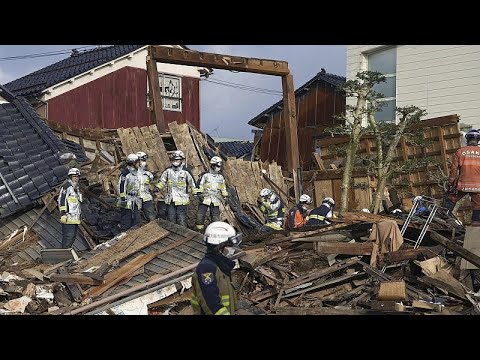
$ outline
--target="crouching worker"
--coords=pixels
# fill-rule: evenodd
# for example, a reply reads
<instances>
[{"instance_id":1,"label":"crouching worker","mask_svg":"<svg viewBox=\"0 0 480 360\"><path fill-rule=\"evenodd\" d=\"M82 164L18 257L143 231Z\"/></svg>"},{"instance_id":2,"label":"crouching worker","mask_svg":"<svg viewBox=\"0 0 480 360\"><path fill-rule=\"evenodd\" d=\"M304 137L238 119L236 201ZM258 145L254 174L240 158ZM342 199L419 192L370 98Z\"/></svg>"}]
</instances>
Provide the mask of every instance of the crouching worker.
<instances>
[{"instance_id":1,"label":"crouching worker","mask_svg":"<svg viewBox=\"0 0 480 360\"><path fill-rule=\"evenodd\" d=\"M277 194L270 189L265 188L260 191L259 196L257 200L257 204L260 210L267 218L266 223L259 231L269 232L273 230L283 230L284 219L285 213L285 206L283 202Z\"/></svg>"},{"instance_id":2,"label":"crouching worker","mask_svg":"<svg viewBox=\"0 0 480 360\"><path fill-rule=\"evenodd\" d=\"M312 200L310 196L304 194L300 196L299 203L294 207L289 210L287 221L287 226L289 230L299 229L304 226L307 222L308 209L307 206L311 204Z\"/></svg>"},{"instance_id":3,"label":"crouching worker","mask_svg":"<svg viewBox=\"0 0 480 360\"><path fill-rule=\"evenodd\" d=\"M228 247L239 245L241 241L241 236L236 234L235 229L230 225L224 222L212 222L205 230L204 238L207 247L207 251L204 257L197 266L192 276L193 294L191 302L195 315L233 315L238 308L236 294L231 282L231 271L234 269L235 262L225 256L228 252Z\"/></svg>"},{"instance_id":4,"label":"crouching worker","mask_svg":"<svg viewBox=\"0 0 480 360\"><path fill-rule=\"evenodd\" d=\"M321 206L314 209L309 213L308 218L306 225L313 226L330 224L332 223L326 219L333 217L333 209L335 205L334 200L330 197L326 197L322 202Z\"/></svg>"},{"instance_id":5,"label":"crouching worker","mask_svg":"<svg viewBox=\"0 0 480 360\"><path fill-rule=\"evenodd\" d=\"M196 221L196 230L201 232L204 228L204 224L207 210L210 209L211 222L215 222L220 221L220 205L221 201L227 198L228 194L226 190L225 180L222 174L220 173L223 161L220 157L214 156L210 161L210 171L202 174L199 179L197 185L197 189L194 190L194 194L199 197L199 202Z\"/></svg>"},{"instance_id":6,"label":"crouching worker","mask_svg":"<svg viewBox=\"0 0 480 360\"><path fill-rule=\"evenodd\" d=\"M79 190L79 183L80 171L76 168L71 168L68 172L69 178L62 187L58 199L58 205L61 216L60 221L62 225L62 248L71 248L75 240L78 227L81 221L81 209L82 195Z\"/></svg>"}]
</instances>

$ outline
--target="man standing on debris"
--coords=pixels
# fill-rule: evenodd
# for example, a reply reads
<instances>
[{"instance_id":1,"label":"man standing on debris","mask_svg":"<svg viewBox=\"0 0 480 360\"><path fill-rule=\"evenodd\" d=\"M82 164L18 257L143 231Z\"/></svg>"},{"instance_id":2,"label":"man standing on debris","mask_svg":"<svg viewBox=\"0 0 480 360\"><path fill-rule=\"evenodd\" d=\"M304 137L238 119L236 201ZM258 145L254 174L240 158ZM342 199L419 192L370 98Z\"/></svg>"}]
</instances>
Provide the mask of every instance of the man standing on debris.
<instances>
[{"instance_id":1,"label":"man standing on debris","mask_svg":"<svg viewBox=\"0 0 480 360\"><path fill-rule=\"evenodd\" d=\"M222 174L220 173L223 161L220 157L214 156L210 161L210 170L201 175L197 183L197 189L194 190L195 195L199 197L199 204L197 213L196 228L199 231L203 231L206 214L207 210L210 209L211 222L215 222L220 221L220 203L229 196L226 190L225 180Z\"/></svg>"},{"instance_id":2,"label":"man standing on debris","mask_svg":"<svg viewBox=\"0 0 480 360\"><path fill-rule=\"evenodd\" d=\"M140 211L142 204L141 198L139 197L140 187L138 175L139 159L137 155L132 153L128 155L125 161L126 166L121 172L118 184L118 189L119 197L117 205L121 210L121 219L120 228L123 232L140 223Z\"/></svg>"},{"instance_id":3,"label":"man standing on debris","mask_svg":"<svg viewBox=\"0 0 480 360\"><path fill-rule=\"evenodd\" d=\"M263 231L282 230L283 228L285 212L285 206L283 202L277 194L270 189L265 188L260 191L259 196L257 199L257 204L261 212L267 217L267 221L264 227L259 230Z\"/></svg>"},{"instance_id":4,"label":"man standing on debris","mask_svg":"<svg viewBox=\"0 0 480 360\"><path fill-rule=\"evenodd\" d=\"M192 277L193 294L191 302L195 315L233 315L238 308L236 294L231 282L231 272L236 264L232 260L225 256L228 251L229 246L239 245L241 241L241 236L236 234L235 229L230 225L224 222L214 222L206 227L204 238L207 246L207 252L204 257L197 266Z\"/></svg>"},{"instance_id":5,"label":"man standing on debris","mask_svg":"<svg viewBox=\"0 0 480 360\"><path fill-rule=\"evenodd\" d=\"M161 190L167 185L167 193L165 197L165 203L167 206L167 220L187 228L187 207L190 202L189 196L189 192L193 192L195 188L195 182L191 173L184 166L185 155L182 151L178 150L171 154L172 165L163 171L156 186Z\"/></svg>"},{"instance_id":6,"label":"man standing on debris","mask_svg":"<svg viewBox=\"0 0 480 360\"><path fill-rule=\"evenodd\" d=\"M335 205L335 201L330 197L327 197L323 199L321 206L314 209L310 211L306 225L312 226L330 224L332 223L326 219L333 217L333 209Z\"/></svg>"},{"instance_id":7,"label":"man standing on debris","mask_svg":"<svg viewBox=\"0 0 480 360\"><path fill-rule=\"evenodd\" d=\"M311 197L305 194L302 194L299 199L299 203L293 208L289 210L287 221L287 226L289 230L299 229L305 225L307 221L308 210L307 205L311 205L312 201Z\"/></svg>"},{"instance_id":8,"label":"man standing on debris","mask_svg":"<svg viewBox=\"0 0 480 360\"><path fill-rule=\"evenodd\" d=\"M75 240L78 226L81 222L81 209L82 195L79 189L79 182L80 172L78 168L70 168L68 172L69 179L62 186L58 200L59 209L61 216L60 221L62 225L62 248L71 248Z\"/></svg>"},{"instance_id":9,"label":"man standing on debris","mask_svg":"<svg viewBox=\"0 0 480 360\"><path fill-rule=\"evenodd\" d=\"M467 146L462 147L457 150L454 156L449 175L449 183L450 187L448 193L448 198L451 202L449 205L451 211L456 203L466 195L470 193L473 210L472 213L472 226L480 226L480 149L478 146L480 139L480 132L472 128L465 136L467 142Z\"/></svg>"},{"instance_id":10,"label":"man standing on debris","mask_svg":"<svg viewBox=\"0 0 480 360\"><path fill-rule=\"evenodd\" d=\"M150 183L154 178L153 174L147 170L147 163L148 155L144 152L141 151L136 154L139 159L139 166L137 175L139 184L139 196L142 201L141 207L146 220L150 221L155 219L157 215L156 206L154 206L152 193L151 195L150 190Z\"/></svg>"}]
</instances>

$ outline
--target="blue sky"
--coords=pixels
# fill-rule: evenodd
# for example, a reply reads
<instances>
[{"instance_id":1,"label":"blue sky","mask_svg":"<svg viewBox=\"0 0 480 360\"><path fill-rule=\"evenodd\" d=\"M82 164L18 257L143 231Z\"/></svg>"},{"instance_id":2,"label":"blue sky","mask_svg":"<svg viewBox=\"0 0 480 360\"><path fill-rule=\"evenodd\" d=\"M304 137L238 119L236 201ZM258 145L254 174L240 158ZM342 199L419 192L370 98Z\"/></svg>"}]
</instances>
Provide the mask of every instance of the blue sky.
<instances>
[{"instance_id":1,"label":"blue sky","mask_svg":"<svg viewBox=\"0 0 480 360\"><path fill-rule=\"evenodd\" d=\"M246 73L238 73L215 69L213 75L201 82L201 130L214 136L249 140L253 139L252 128L247 123L258 114L281 99L281 77ZM273 59L287 61L293 76L295 89L312 78L323 68L330 73L345 76L346 66L346 46L342 45L186 45L192 50L259 58ZM69 56L71 49L85 47L85 45L0 45L0 83L3 84L63 59ZM43 54L35 57L8 59L4 58L15 56L30 55L33 54ZM46 54L56 52L56 54Z\"/></svg>"}]
</instances>

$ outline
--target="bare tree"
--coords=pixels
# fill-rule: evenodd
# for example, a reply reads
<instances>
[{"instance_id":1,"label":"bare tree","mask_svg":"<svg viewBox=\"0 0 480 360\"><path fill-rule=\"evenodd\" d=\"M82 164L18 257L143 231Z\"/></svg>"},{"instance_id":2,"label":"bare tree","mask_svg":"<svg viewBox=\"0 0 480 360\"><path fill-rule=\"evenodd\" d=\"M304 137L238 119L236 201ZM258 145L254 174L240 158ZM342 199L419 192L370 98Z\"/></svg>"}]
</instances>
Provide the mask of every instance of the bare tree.
<instances>
[{"instance_id":1,"label":"bare tree","mask_svg":"<svg viewBox=\"0 0 480 360\"><path fill-rule=\"evenodd\" d=\"M356 73L356 78L345 82L340 89L345 92L346 97L352 97L356 98L356 106L347 105L345 114L339 117L344 121L344 125L340 128L331 128L332 133L347 133L351 136L346 151L346 158L343 172L341 202L339 212L341 214L348 210L348 193L351 186L354 162L360 140L365 130L362 126L362 120L373 115L384 104L375 101L384 96L373 90L373 87L381 82L385 82L385 76L379 72L365 71Z\"/></svg>"},{"instance_id":2,"label":"bare tree","mask_svg":"<svg viewBox=\"0 0 480 360\"><path fill-rule=\"evenodd\" d=\"M372 205L373 211L376 215L381 207L384 192L387 181L394 173L405 171L410 171L426 164L425 159L421 159L413 161L405 161L400 164L393 165L397 146L402 136L404 136L408 128L413 124L418 122L426 115L426 111L412 105L404 107L397 107L396 110L400 117L399 123L396 125L393 123L380 123L375 121L373 114L369 114L368 119L370 132L371 130L375 136L376 144L376 170L377 186ZM388 148L384 145L388 144Z\"/></svg>"}]
</instances>

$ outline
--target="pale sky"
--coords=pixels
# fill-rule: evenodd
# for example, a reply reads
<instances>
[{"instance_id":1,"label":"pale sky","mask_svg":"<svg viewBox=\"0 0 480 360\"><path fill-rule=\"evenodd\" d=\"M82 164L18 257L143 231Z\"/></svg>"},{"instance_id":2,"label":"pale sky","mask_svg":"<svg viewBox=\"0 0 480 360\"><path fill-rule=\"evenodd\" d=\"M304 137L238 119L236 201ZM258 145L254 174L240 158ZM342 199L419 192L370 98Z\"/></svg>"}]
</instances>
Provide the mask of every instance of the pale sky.
<instances>
[{"instance_id":1,"label":"pale sky","mask_svg":"<svg viewBox=\"0 0 480 360\"><path fill-rule=\"evenodd\" d=\"M201 80L201 130L215 137L224 137L247 140L253 140L252 127L248 125L248 121L281 99L282 86L280 77L247 73L238 73L214 69L214 74L207 79ZM192 50L249 57L272 59L285 61L289 62L289 68L293 75L295 90L316 75L323 67L329 73L345 76L346 68L346 45L186 45ZM6 83L68 57L72 48L81 49L87 45L0 45L0 84ZM19 56L37 54L26 58L19 58Z\"/></svg>"}]
</instances>

